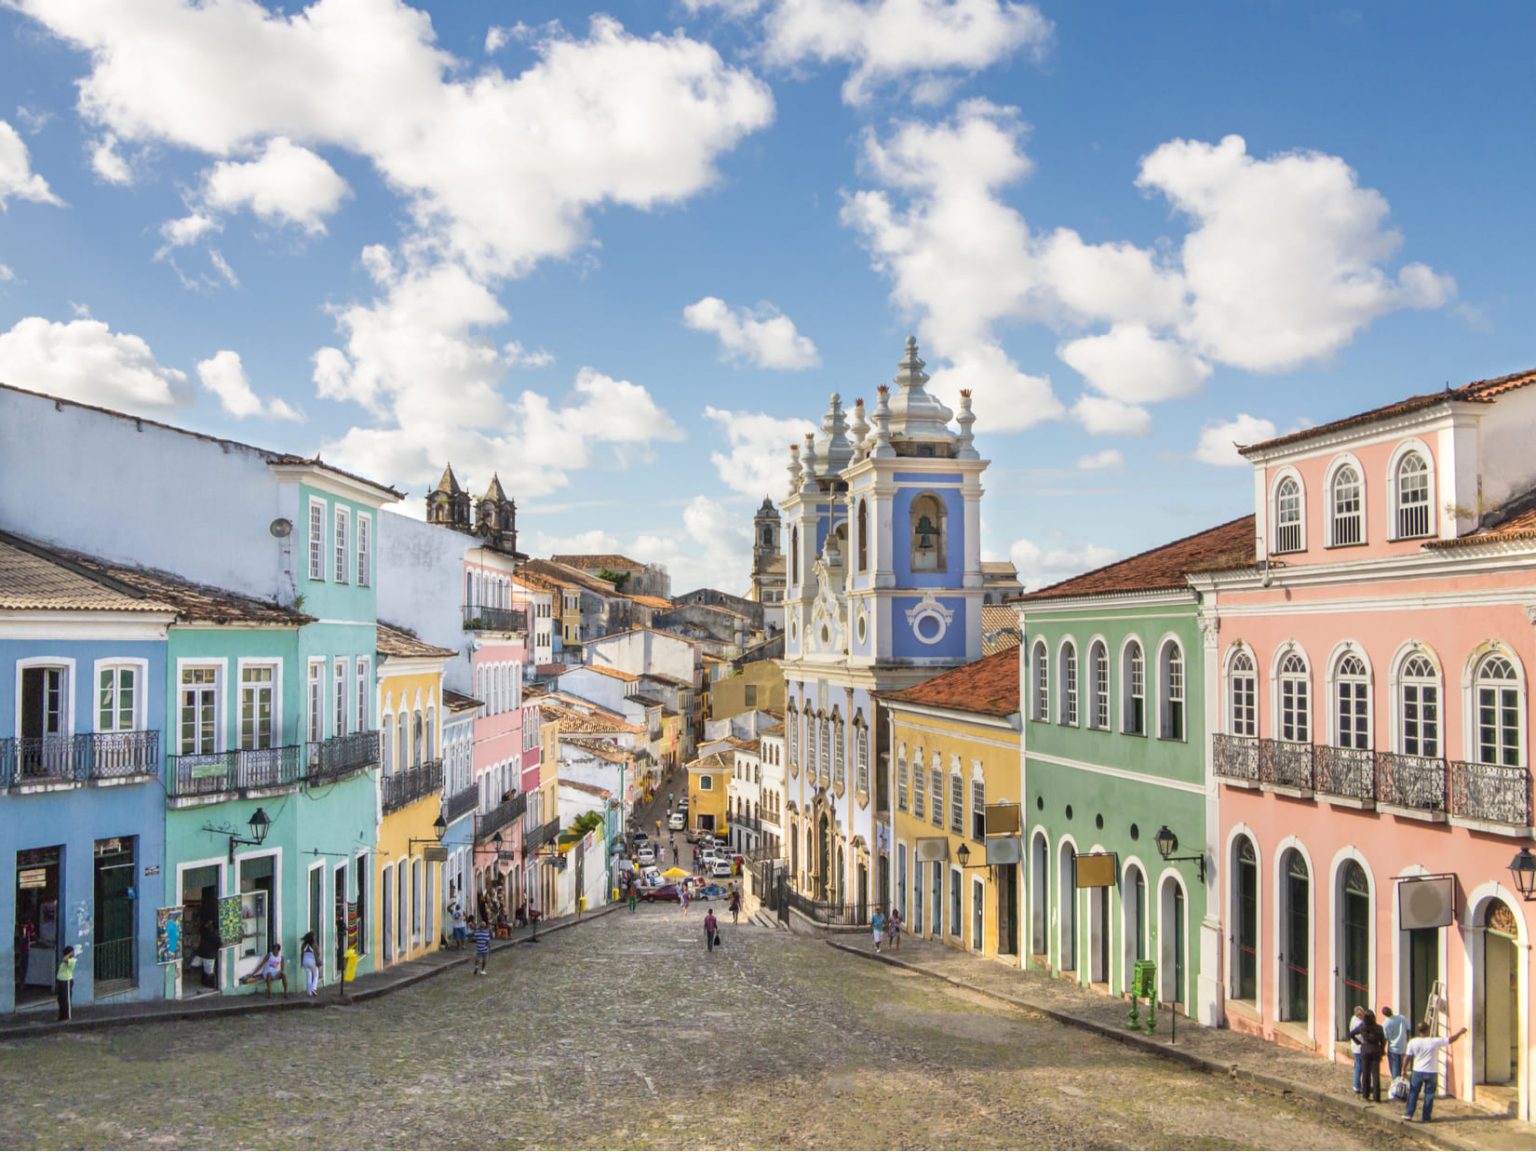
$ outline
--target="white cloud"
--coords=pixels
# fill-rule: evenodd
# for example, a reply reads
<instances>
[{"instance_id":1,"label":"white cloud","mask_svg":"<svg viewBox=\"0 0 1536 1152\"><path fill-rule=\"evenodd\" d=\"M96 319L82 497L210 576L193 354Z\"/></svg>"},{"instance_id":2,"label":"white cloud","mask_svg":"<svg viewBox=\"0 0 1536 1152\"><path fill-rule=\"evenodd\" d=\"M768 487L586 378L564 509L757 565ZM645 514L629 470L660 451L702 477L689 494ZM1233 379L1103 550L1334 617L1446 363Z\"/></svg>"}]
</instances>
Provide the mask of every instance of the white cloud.
<instances>
[{"instance_id":1,"label":"white cloud","mask_svg":"<svg viewBox=\"0 0 1536 1152\"><path fill-rule=\"evenodd\" d=\"M1043 421L1060 418L1066 412L1052 391L1050 378L1024 373L998 345L979 343L954 355L950 365L933 370L929 388L953 409L958 409L960 391L968 388L972 393L979 427L988 432L1012 432L1025 430Z\"/></svg>"},{"instance_id":2,"label":"white cloud","mask_svg":"<svg viewBox=\"0 0 1536 1152\"><path fill-rule=\"evenodd\" d=\"M10 330L0 334L0 379L12 385L98 405L157 415L188 405L191 398L185 373L160 365L147 342L137 335L112 332L105 323L88 317L60 323L33 316L18 321Z\"/></svg>"},{"instance_id":3,"label":"white cloud","mask_svg":"<svg viewBox=\"0 0 1536 1152\"><path fill-rule=\"evenodd\" d=\"M1175 341L1158 339L1143 324L1114 325L1107 333L1080 338L1057 349L1059 357L1082 375L1093 388L1104 396L1128 404L1153 403L1183 397L1198 391L1211 371L1211 367Z\"/></svg>"},{"instance_id":4,"label":"white cloud","mask_svg":"<svg viewBox=\"0 0 1536 1152\"><path fill-rule=\"evenodd\" d=\"M264 221L295 224L313 235L325 232L325 220L351 192L346 183L322 157L280 135L270 140L259 158L248 162L220 162L205 175L204 198L209 206L226 212L248 208Z\"/></svg>"},{"instance_id":5,"label":"white cloud","mask_svg":"<svg viewBox=\"0 0 1536 1152\"><path fill-rule=\"evenodd\" d=\"M34 108L24 105L18 105L16 110L17 118L29 134L34 135L39 134L52 118L54 113L46 109Z\"/></svg>"},{"instance_id":6,"label":"white cloud","mask_svg":"<svg viewBox=\"0 0 1536 1152\"><path fill-rule=\"evenodd\" d=\"M91 148L91 167L98 176L108 183L116 185L127 185L133 182L134 176L131 166L118 150L118 138L111 133L107 133L94 143Z\"/></svg>"},{"instance_id":7,"label":"white cloud","mask_svg":"<svg viewBox=\"0 0 1536 1152\"><path fill-rule=\"evenodd\" d=\"M509 42L513 29L509 27L492 25L488 28L484 42L484 52L489 55L496 53Z\"/></svg>"},{"instance_id":8,"label":"white cloud","mask_svg":"<svg viewBox=\"0 0 1536 1152\"><path fill-rule=\"evenodd\" d=\"M1093 435L1110 435L1143 436L1150 430L1151 415L1145 408L1086 393L1072 406L1072 414L1082 425L1086 431Z\"/></svg>"},{"instance_id":9,"label":"white cloud","mask_svg":"<svg viewBox=\"0 0 1536 1152\"><path fill-rule=\"evenodd\" d=\"M779 0L764 18L764 55L771 63L792 67L807 61L850 63L852 70L841 92L846 103L865 104L880 85L930 81L942 73L981 71L1023 49L1039 56L1051 37L1052 25L1034 6L1009 0ZM707 4L689 3L690 8L720 7L737 16L752 9L741 0L725 0Z\"/></svg>"},{"instance_id":10,"label":"white cloud","mask_svg":"<svg viewBox=\"0 0 1536 1152\"><path fill-rule=\"evenodd\" d=\"M765 0L682 0L684 8L691 14L697 15L701 11L712 10L719 11L731 17L739 18L752 14L762 7Z\"/></svg>"},{"instance_id":11,"label":"white cloud","mask_svg":"<svg viewBox=\"0 0 1536 1152\"><path fill-rule=\"evenodd\" d=\"M554 355L543 349L530 351L517 341L511 341L503 345L502 351L504 360L508 367L517 367L531 369L537 369L550 366L556 361Z\"/></svg>"},{"instance_id":12,"label":"white cloud","mask_svg":"<svg viewBox=\"0 0 1536 1152\"><path fill-rule=\"evenodd\" d=\"M1137 185L1160 192L1195 225L1182 243L1182 265L1192 298L1191 312L1181 331L1199 353L1252 371L1278 371L1327 356L1348 344L1359 330L1384 313L1401 308L1437 308L1454 297L1454 282L1421 264L1406 265L1395 278L1383 267L1401 245L1401 236L1384 225L1390 208L1381 193L1359 186L1355 172L1340 158L1313 152L1290 152L1263 161L1248 155L1244 138L1230 134L1217 145L1179 139L1165 143L1143 159Z\"/></svg>"},{"instance_id":13,"label":"white cloud","mask_svg":"<svg viewBox=\"0 0 1536 1152\"><path fill-rule=\"evenodd\" d=\"M0 283L4 283L14 281L15 277L14 271L7 265L0 263Z\"/></svg>"},{"instance_id":14,"label":"white cloud","mask_svg":"<svg viewBox=\"0 0 1536 1152\"><path fill-rule=\"evenodd\" d=\"M771 305L765 304L754 310L746 308L731 309L723 299L707 296L684 308L684 322L690 329L714 333L720 342L723 358L732 361L746 361L760 368L792 371L816 367L820 362L814 342L798 333L793 322Z\"/></svg>"},{"instance_id":15,"label":"white cloud","mask_svg":"<svg viewBox=\"0 0 1536 1152\"><path fill-rule=\"evenodd\" d=\"M737 412L706 406L704 416L717 423L725 434L729 452L713 451L710 458L724 484L732 490L748 497L772 496L777 504L788 487L789 445L801 443L805 434L817 430L812 421L796 418L778 418L759 412Z\"/></svg>"},{"instance_id":16,"label":"white cloud","mask_svg":"<svg viewBox=\"0 0 1536 1152\"><path fill-rule=\"evenodd\" d=\"M1108 448L1095 453L1082 455L1076 462L1076 467L1081 470L1090 471L1096 471L1117 469L1124 466L1124 457L1118 449Z\"/></svg>"},{"instance_id":17,"label":"white cloud","mask_svg":"<svg viewBox=\"0 0 1536 1152\"><path fill-rule=\"evenodd\" d=\"M218 230L220 226L216 220L209 216L197 211L183 217L166 221L161 226L160 231L168 249L187 246L195 243L208 233Z\"/></svg>"},{"instance_id":18,"label":"white cloud","mask_svg":"<svg viewBox=\"0 0 1536 1152\"><path fill-rule=\"evenodd\" d=\"M1276 437L1276 427L1273 422L1244 413L1229 421L1207 424L1203 426L1193 458L1201 462L1218 466L1251 466L1237 452L1237 445L1248 446Z\"/></svg>"},{"instance_id":19,"label":"white cloud","mask_svg":"<svg viewBox=\"0 0 1536 1152\"><path fill-rule=\"evenodd\" d=\"M1016 567L1026 591L1032 591L1078 574L1099 568L1115 560L1118 554L1114 549L1092 544L1064 547L1043 547L1027 539L1017 539L1009 548L1009 558Z\"/></svg>"},{"instance_id":20,"label":"white cloud","mask_svg":"<svg viewBox=\"0 0 1536 1152\"><path fill-rule=\"evenodd\" d=\"M239 419L255 416L288 421L302 421L302 415L280 398L273 397L265 402L253 391L238 352L222 349L209 359L199 362L196 367L203 388L217 396L225 413Z\"/></svg>"},{"instance_id":21,"label":"white cloud","mask_svg":"<svg viewBox=\"0 0 1536 1152\"><path fill-rule=\"evenodd\" d=\"M19 133L6 121L0 119L0 209L4 209L8 198L58 205L62 203L50 189L45 179L32 171L28 151Z\"/></svg>"},{"instance_id":22,"label":"white cloud","mask_svg":"<svg viewBox=\"0 0 1536 1152\"><path fill-rule=\"evenodd\" d=\"M532 548L532 554L541 556L621 553L622 546L620 538L602 529L590 529L578 533L557 535L536 529L528 538L527 547Z\"/></svg>"}]
</instances>

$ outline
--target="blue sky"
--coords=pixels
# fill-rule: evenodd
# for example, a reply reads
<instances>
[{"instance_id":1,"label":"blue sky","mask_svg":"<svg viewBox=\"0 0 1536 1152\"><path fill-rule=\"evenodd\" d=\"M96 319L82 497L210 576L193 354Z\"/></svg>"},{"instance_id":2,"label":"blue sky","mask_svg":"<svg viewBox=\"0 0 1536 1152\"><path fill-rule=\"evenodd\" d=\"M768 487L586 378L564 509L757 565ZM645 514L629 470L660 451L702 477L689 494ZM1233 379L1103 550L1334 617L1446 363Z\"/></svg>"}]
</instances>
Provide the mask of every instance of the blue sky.
<instances>
[{"instance_id":1,"label":"blue sky","mask_svg":"<svg viewBox=\"0 0 1536 1152\"><path fill-rule=\"evenodd\" d=\"M763 495L782 496L788 443L834 392L871 400L916 331L940 394L974 388L980 446L990 458L983 547L1040 583L1248 512L1251 489L1229 446L1441 386L1529 367L1533 90L1526 57L1536 23L1529 5L1329 4L1028 5L987 0L674 0L607 4L337 0L262 6L250 0L0 0L0 380L334 461L420 494L449 458L478 491L495 469L520 506L525 541L536 550L619 550L672 565L676 586L744 587L750 515Z\"/></svg>"}]
</instances>

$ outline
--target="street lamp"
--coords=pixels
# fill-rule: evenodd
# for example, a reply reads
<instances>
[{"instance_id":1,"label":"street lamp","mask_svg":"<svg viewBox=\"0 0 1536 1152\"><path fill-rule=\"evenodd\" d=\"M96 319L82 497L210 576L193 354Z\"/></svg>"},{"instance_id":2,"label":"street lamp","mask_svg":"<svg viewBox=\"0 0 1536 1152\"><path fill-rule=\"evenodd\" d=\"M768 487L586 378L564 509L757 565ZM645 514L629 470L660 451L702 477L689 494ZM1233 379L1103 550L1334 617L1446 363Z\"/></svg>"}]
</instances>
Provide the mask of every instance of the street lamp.
<instances>
[{"instance_id":1,"label":"street lamp","mask_svg":"<svg viewBox=\"0 0 1536 1152\"><path fill-rule=\"evenodd\" d=\"M968 863L971 854L968 845L962 842L956 850L956 855L962 870L972 867ZM983 862L973 867L980 868L987 867L987 863Z\"/></svg>"},{"instance_id":2,"label":"street lamp","mask_svg":"<svg viewBox=\"0 0 1536 1152\"><path fill-rule=\"evenodd\" d=\"M261 846L270 830L271 822L263 808L259 806L249 821L251 838L239 836L231 828L206 825L202 829L210 833L227 835L229 839L228 852L228 861L232 864L235 858L235 845Z\"/></svg>"},{"instance_id":3,"label":"street lamp","mask_svg":"<svg viewBox=\"0 0 1536 1152\"><path fill-rule=\"evenodd\" d=\"M1510 863L1509 869L1516 887L1524 901L1530 901L1536 898L1536 854L1532 853L1529 847L1523 846Z\"/></svg>"},{"instance_id":4,"label":"street lamp","mask_svg":"<svg viewBox=\"0 0 1536 1152\"><path fill-rule=\"evenodd\" d=\"M1206 860L1203 852L1195 855L1175 856L1179 843L1177 836L1166 825L1162 825L1155 836L1154 841L1160 856L1166 862L1197 862L1199 878L1203 885L1206 881Z\"/></svg>"},{"instance_id":5,"label":"street lamp","mask_svg":"<svg viewBox=\"0 0 1536 1152\"><path fill-rule=\"evenodd\" d=\"M410 838L408 842L408 854L418 844L441 844L447 829L447 823L440 809L439 814L433 825L434 838Z\"/></svg>"}]
</instances>

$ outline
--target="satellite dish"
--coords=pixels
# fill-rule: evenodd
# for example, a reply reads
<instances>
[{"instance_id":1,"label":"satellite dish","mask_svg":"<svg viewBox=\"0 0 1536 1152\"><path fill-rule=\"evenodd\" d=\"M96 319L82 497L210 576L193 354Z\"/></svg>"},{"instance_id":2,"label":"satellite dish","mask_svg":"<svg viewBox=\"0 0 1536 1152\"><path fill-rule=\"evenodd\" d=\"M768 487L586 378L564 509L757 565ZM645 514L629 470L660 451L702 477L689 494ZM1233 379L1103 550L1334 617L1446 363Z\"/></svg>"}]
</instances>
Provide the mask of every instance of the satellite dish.
<instances>
[{"instance_id":1,"label":"satellite dish","mask_svg":"<svg viewBox=\"0 0 1536 1152\"><path fill-rule=\"evenodd\" d=\"M281 539L287 538L291 534L293 527L292 522L285 518L276 518L269 524L269 532L274 538Z\"/></svg>"}]
</instances>

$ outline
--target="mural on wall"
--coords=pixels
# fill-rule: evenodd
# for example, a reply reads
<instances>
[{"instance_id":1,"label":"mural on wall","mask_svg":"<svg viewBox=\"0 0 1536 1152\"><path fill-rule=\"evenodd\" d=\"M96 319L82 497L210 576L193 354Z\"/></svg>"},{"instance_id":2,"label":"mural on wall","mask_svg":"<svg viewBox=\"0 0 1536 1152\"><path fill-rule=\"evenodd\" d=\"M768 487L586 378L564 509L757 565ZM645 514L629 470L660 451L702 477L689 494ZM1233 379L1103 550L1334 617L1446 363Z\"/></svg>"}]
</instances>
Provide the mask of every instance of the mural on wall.
<instances>
[{"instance_id":1,"label":"mural on wall","mask_svg":"<svg viewBox=\"0 0 1536 1152\"><path fill-rule=\"evenodd\" d=\"M183 909L179 907L159 908L156 914L156 963L162 965L175 963L180 960L182 953L182 927Z\"/></svg>"},{"instance_id":2,"label":"mural on wall","mask_svg":"<svg viewBox=\"0 0 1536 1152\"><path fill-rule=\"evenodd\" d=\"M228 947L240 944L244 934L241 898L238 894L220 897L218 903L218 918L219 938L221 947Z\"/></svg>"},{"instance_id":3,"label":"mural on wall","mask_svg":"<svg viewBox=\"0 0 1536 1152\"><path fill-rule=\"evenodd\" d=\"M79 900L74 907L74 915L76 927L75 945L77 957L83 958L90 947L93 937L93 919L90 901L84 900Z\"/></svg>"}]
</instances>

